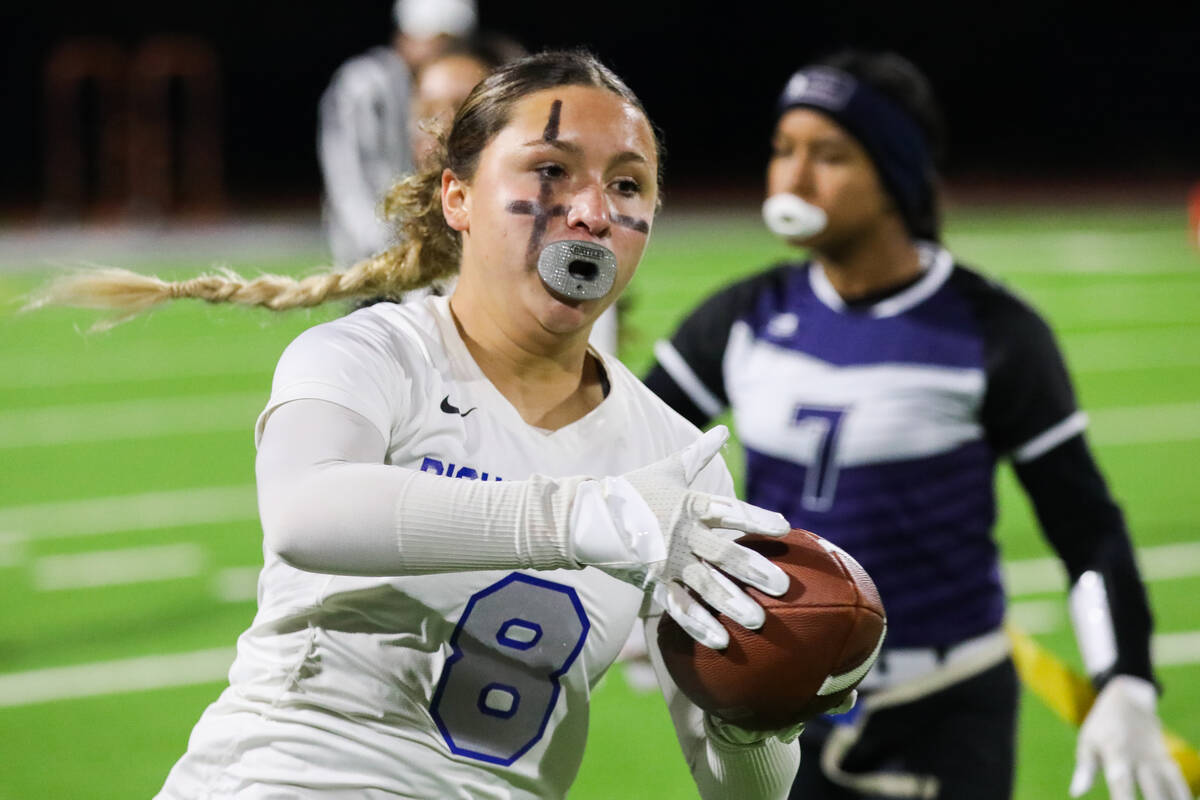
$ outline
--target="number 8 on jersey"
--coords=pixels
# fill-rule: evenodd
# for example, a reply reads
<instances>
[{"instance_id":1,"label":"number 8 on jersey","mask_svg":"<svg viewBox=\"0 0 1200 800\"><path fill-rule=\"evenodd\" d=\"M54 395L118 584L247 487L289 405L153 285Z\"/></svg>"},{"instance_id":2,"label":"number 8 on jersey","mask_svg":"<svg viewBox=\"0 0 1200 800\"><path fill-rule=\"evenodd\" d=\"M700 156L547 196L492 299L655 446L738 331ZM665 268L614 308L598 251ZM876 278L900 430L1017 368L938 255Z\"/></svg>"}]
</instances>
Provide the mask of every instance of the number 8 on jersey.
<instances>
[{"instance_id":1,"label":"number 8 on jersey","mask_svg":"<svg viewBox=\"0 0 1200 800\"><path fill-rule=\"evenodd\" d=\"M560 681L582 649L591 625L574 588L515 572L471 596L450 640L452 654L447 660L429 709L446 743L455 754L503 765L510 765L542 737L561 688Z\"/></svg>"}]
</instances>

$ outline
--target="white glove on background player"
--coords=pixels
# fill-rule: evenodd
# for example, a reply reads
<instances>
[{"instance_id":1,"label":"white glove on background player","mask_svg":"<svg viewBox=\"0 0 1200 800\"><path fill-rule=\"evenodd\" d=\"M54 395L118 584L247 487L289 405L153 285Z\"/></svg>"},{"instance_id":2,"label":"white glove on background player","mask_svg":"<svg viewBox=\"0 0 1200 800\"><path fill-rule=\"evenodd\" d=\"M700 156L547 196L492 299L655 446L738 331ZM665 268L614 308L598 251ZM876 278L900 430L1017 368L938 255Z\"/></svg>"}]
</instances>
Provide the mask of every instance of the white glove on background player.
<instances>
[{"instance_id":1,"label":"white glove on background player","mask_svg":"<svg viewBox=\"0 0 1200 800\"><path fill-rule=\"evenodd\" d=\"M693 491L691 485L728 439L729 431L718 425L675 455L622 476L585 481L576 488L568 528L573 552L578 563L594 566L622 580L654 593L654 598L689 635L706 646L720 650L728 645L728 632L703 605L683 587L690 587L707 603L747 628L758 629L766 619L763 608L719 570L776 597L784 593L790 584L787 574L760 554L733 542L737 532L782 536L791 529L783 516L734 499Z\"/></svg>"},{"instance_id":2,"label":"white glove on background player","mask_svg":"<svg viewBox=\"0 0 1200 800\"><path fill-rule=\"evenodd\" d=\"M1126 675L1119 675L1112 678L1099 693L1080 730L1076 751L1076 768L1070 784L1071 797L1080 797L1092 786L1098 767L1103 767L1112 800L1135 800L1137 786L1144 800L1190 800L1192 796L1178 767L1168 753L1156 709L1157 694L1154 685L1143 679Z\"/></svg>"}]
</instances>

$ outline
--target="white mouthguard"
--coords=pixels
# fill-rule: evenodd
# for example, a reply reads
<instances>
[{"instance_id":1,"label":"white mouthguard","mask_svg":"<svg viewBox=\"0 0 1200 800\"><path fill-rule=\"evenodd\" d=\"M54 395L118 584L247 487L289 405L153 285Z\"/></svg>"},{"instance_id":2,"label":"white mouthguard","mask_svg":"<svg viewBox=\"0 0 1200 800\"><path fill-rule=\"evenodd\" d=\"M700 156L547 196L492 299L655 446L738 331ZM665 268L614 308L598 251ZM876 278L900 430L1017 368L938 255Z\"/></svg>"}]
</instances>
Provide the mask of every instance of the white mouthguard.
<instances>
[{"instance_id":1,"label":"white mouthguard","mask_svg":"<svg viewBox=\"0 0 1200 800\"><path fill-rule=\"evenodd\" d=\"M822 209L804 201L799 197L789 193L781 193L770 196L764 203L762 211L764 220L769 230L779 236L786 238L806 238L822 231L827 223L827 216Z\"/></svg>"}]
</instances>

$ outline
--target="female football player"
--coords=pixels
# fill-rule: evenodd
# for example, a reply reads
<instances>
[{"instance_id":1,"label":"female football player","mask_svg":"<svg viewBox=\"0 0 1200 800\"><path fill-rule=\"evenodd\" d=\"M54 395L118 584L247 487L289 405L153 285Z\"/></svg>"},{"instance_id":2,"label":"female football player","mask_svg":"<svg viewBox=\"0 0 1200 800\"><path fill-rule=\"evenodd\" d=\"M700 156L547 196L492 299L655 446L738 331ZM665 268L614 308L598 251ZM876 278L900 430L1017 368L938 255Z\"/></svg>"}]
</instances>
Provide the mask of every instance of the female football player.
<instances>
[{"instance_id":1,"label":"female football player","mask_svg":"<svg viewBox=\"0 0 1200 800\"><path fill-rule=\"evenodd\" d=\"M413 145L413 161L420 167L428 166L425 162L438 153L438 136L449 127L456 110L474 86L490 72L505 63L525 55L524 47L503 34L482 32L465 39L453 41L415 73L411 118L414 124L409 136ZM606 353L616 354L618 347L618 303L613 303L593 322L589 343ZM430 287L430 291L447 293L445 285L451 286L455 278L451 277ZM380 298L367 298L356 303L361 306ZM419 292L408 297L422 296L427 292Z\"/></svg>"},{"instance_id":2,"label":"female football player","mask_svg":"<svg viewBox=\"0 0 1200 800\"><path fill-rule=\"evenodd\" d=\"M1187 792L1162 743L1148 643L1152 621L1124 523L1084 442L1084 422L1052 334L1036 311L956 260L940 243L934 162L941 145L940 117L926 78L896 55L847 52L794 73L778 101L763 213L769 228L809 254L809 259L772 268L719 292L696 309L668 342L659 342L648 386L701 427L729 406L747 454L746 499L784 514L794 526L815 530L851 552L875 579L888 614L889 635L854 715L810 724L801 739L804 757L792 796L806 800L855 797L1008 798L1012 787L1017 685L1003 622L1004 597L995 542L993 480L998 458L1009 457L1070 577L1073 618L1083 658L1100 694L1081 731L1072 794L1085 792L1102 764L1114 796L1132 800L1135 781L1147 798L1184 798Z\"/></svg>"},{"instance_id":3,"label":"female football player","mask_svg":"<svg viewBox=\"0 0 1200 800\"><path fill-rule=\"evenodd\" d=\"M113 270L60 284L46 299L136 310L166 299L188 297L284 309L379 292L406 291L458 269L453 295L365 308L299 335L279 361L269 402L256 424L258 490L265 555L256 619L240 640L228 688L202 716L160 797L553 798L565 796L580 763L588 724L588 699L640 612L647 615L650 647L662 608L701 642L721 648L729 634L682 584L745 626L762 625L763 609L713 566L775 595L787 588L783 571L732 541L727 529L782 535L789 528L781 516L731 500L732 481L717 453L726 432L699 433L643 387L618 361L587 347L590 325L630 280L646 246L657 204L659 147L642 105L619 78L586 54L548 52L505 65L478 85L459 109L438 163L396 186L387 205L402 227L401 246L343 272L307 278L208 276L172 284ZM784 797L798 765L795 737L747 732L709 718L682 696L660 668L660 678L687 761L703 797Z\"/></svg>"}]
</instances>

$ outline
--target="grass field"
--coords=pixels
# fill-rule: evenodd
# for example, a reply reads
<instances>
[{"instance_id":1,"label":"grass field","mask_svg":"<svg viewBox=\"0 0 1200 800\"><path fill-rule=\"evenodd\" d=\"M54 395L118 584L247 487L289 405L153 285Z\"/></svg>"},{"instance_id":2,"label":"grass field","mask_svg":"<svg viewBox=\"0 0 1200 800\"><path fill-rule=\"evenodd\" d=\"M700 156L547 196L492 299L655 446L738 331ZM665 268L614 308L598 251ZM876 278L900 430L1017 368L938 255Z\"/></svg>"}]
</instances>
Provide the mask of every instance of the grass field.
<instances>
[{"instance_id":1,"label":"grass field","mask_svg":"<svg viewBox=\"0 0 1200 800\"><path fill-rule=\"evenodd\" d=\"M256 568L262 563L253 492L252 422L267 396L273 364L291 337L342 309L286 314L181 304L97 335L81 335L94 318L85 312L51 310L17 315L20 298L46 277L39 263L0 264L0 606L0 798L127 798L151 796L183 749L193 721L222 688L235 637L253 617ZM1200 463L1200 254L1188 245L1184 209L1074 210L971 208L949 214L949 243L964 260L984 267L1041 308L1059 334L1091 424L1090 440L1129 518L1157 617L1156 651L1166 692L1160 709L1169 727L1200 743L1200 623L1194 610L1200 582L1196 464ZM663 217L634 285L621 356L636 372L646 368L654 339L666 334L693 303L717 286L786 255L749 214ZM695 796L659 698L636 692L614 671L595 696L591 742L573 798L686 798ZM999 529L1015 619L1054 652L1078 664L1066 615L1061 577L1010 474L999 480L1002 514ZM1072 761L1074 733L1030 698L1022 704L1018 798L1065 798ZM167 250L116 262L166 274L209 268L208 259ZM319 250L301 250L253 264L228 251L224 261L237 269L303 271L322 261Z\"/></svg>"}]
</instances>

